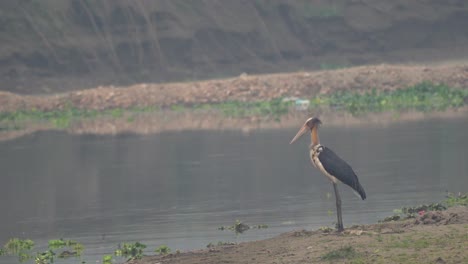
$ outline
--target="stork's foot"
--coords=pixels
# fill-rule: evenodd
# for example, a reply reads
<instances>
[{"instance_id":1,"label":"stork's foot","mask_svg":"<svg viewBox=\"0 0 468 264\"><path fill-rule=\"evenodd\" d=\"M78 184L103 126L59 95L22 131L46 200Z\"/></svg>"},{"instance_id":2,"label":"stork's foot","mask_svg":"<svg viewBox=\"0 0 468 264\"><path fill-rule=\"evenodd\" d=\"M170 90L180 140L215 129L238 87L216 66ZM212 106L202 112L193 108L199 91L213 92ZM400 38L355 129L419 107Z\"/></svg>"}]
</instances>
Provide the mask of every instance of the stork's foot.
<instances>
[{"instance_id":1,"label":"stork's foot","mask_svg":"<svg viewBox=\"0 0 468 264\"><path fill-rule=\"evenodd\" d=\"M339 233L345 232L344 231L344 230L343 226L341 226L338 224L336 224L336 232Z\"/></svg>"}]
</instances>

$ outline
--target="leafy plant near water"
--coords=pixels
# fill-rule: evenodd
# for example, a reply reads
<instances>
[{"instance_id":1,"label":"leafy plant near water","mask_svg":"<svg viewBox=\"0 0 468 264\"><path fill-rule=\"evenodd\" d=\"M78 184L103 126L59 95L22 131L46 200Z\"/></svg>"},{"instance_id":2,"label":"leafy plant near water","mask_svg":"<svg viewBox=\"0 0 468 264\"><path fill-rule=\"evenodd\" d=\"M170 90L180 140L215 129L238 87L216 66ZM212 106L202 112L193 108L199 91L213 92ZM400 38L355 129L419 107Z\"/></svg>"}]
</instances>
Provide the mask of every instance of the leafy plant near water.
<instances>
[{"instance_id":1,"label":"leafy plant near water","mask_svg":"<svg viewBox=\"0 0 468 264\"><path fill-rule=\"evenodd\" d=\"M119 108L108 109L100 111L96 110L92 110L80 109L72 107L68 107L62 110L44 111L39 111L34 109L30 110L20 110L13 112L8 112L0 113L0 130L14 130L19 129L22 122L31 121L44 121L49 122L55 127L61 129L67 128L71 125L73 121L83 119L89 119L108 116L115 118L122 118L126 116L127 122L133 122L135 114L146 112L156 112L161 109L158 107L135 107L127 109ZM274 99L270 101L254 102L246 102L232 101L214 104L198 104L190 106L180 105L171 105L168 109L174 112L205 110L212 110L219 111L226 116L240 118L250 116L261 116L273 118L278 121L281 115L289 113L290 102L284 102L280 99Z\"/></svg>"},{"instance_id":2,"label":"leafy plant near water","mask_svg":"<svg viewBox=\"0 0 468 264\"><path fill-rule=\"evenodd\" d=\"M268 228L268 225L264 224L262 224L251 226L244 223L239 220L236 220L234 224L230 226L222 226L217 229L222 230L230 230L235 231L236 234L239 234L244 232L252 228L253 229L261 229Z\"/></svg>"},{"instance_id":3,"label":"leafy plant near water","mask_svg":"<svg viewBox=\"0 0 468 264\"><path fill-rule=\"evenodd\" d=\"M105 264L111 264L113 260L113 259L112 255L105 255L104 257L103 255L102 263Z\"/></svg>"},{"instance_id":4,"label":"leafy plant near water","mask_svg":"<svg viewBox=\"0 0 468 264\"><path fill-rule=\"evenodd\" d=\"M83 245L73 240L67 240L60 239L56 240L49 240L48 245L49 245L49 249L57 249L66 248L69 250L73 250L70 252L76 252L73 254L77 255L81 255L84 249ZM61 255L64 255L62 252Z\"/></svg>"},{"instance_id":5,"label":"leafy plant near water","mask_svg":"<svg viewBox=\"0 0 468 264\"><path fill-rule=\"evenodd\" d=\"M382 220L379 220L379 222L386 222L400 220L404 219L415 218L419 213L423 213L429 211L442 211L448 208L459 205L464 206L468 206L468 193L464 194L459 193L455 195L455 194L451 193L447 193L445 200L439 203L433 203L425 205L421 205L410 207L403 207L399 209L394 209L394 215L387 217Z\"/></svg>"},{"instance_id":6,"label":"leafy plant near water","mask_svg":"<svg viewBox=\"0 0 468 264\"><path fill-rule=\"evenodd\" d=\"M115 253L116 256L121 256L126 257L129 259L127 260L141 259L143 256L143 250L147 247L146 245L139 242L134 242L136 243L123 243L123 245L119 246Z\"/></svg>"},{"instance_id":7,"label":"leafy plant near water","mask_svg":"<svg viewBox=\"0 0 468 264\"><path fill-rule=\"evenodd\" d=\"M0 113L0 130L8 130L19 129L20 127L19 123L27 121L43 121L50 122L55 127L61 129L68 128L73 121L81 119L89 119L108 116L114 118L121 118L127 113L135 114L147 112L155 112L160 109L157 107L135 107L127 109L121 108L115 108L98 111L98 110L79 109L69 106L62 110L40 111L35 109L27 110L20 110L13 112L4 112ZM132 119L131 115L128 119Z\"/></svg>"},{"instance_id":8,"label":"leafy plant near water","mask_svg":"<svg viewBox=\"0 0 468 264\"><path fill-rule=\"evenodd\" d=\"M221 103L213 104L205 104L195 105L191 108L197 110L218 110L222 112L225 116L232 117L262 116L267 117L271 117L277 120L283 115L287 114L290 110L291 102L283 102L281 98L277 98L269 101L250 102L230 101Z\"/></svg>"},{"instance_id":9,"label":"leafy plant near water","mask_svg":"<svg viewBox=\"0 0 468 264\"><path fill-rule=\"evenodd\" d=\"M80 256L84 249L83 245L73 240L65 240L61 239L57 240L50 240L48 245L48 249L42 252L36 252L35 254L31 252L34 246L34 242L28 239L24 239L12 238L6 243L1 251L0 250L0 255L5 255L18 256L19 262L23 262L28 260L34 258L36 264L44 264L53 263L57 253L55 252L59 249L66 249L59 253L58 257L61 258L75 257Z\"/></svg>"},{"instance_id":10,"label":"leafy plant near water","mask_svg":"<svg viewBox=\"0 0 468 264\"><path fill-rule=\"evenodd\" d=\"M208 243L206 247L208 248L212 248L216 246L221 246L236 245L236 243L234 242L226 242L218 241L216 244L211 242L209 244Z\"/></svg>"},{"instance_id":11,"label":"leafy plant near water","mask_svg":"<svg viewBox=\"0 0 468 264\"><path fill-rule=\"evenodd\" d=\"M166 245L162 245L155 249L155 251L156 253L161 255L165 255L170 253L171 251L171 249Z\"/></svg>"},{"instance_id":12,"label":"leafy plant near water","mask_svg":"<svg viewBox=\"0 0 468 264\"><path fill-rule=\"evenodd\" d=\"M442 111L448 108L457 108L463 106L468 100L468 89L459 89L451 88L443 84L435 84L428 82L423 82L416 85L403 89L399 89L392 91L378 91L375 89L369 92L361 93L349 90L340 91L329 95L325 95L316 97L311 100L311 108L315 108L328 107L334 110L341 111L346 111L355 114L370 112L397 111L413 110L426 112L427 111Z\"/></svg>"},{"instance_id":13,"label":"leafy plant near water","mask_svg":"<svg viewBox=\"0 0 468 264\"><path fill-rule=\"evenodd\" d=\"M59 240L50 240L48 243L48 248L46 251L37 253L35 259L37 264L44 264L53 263L56 255L56 250L60 249L64 249L58 254L58 258L62 258L77 257L81 256L84 249L83 245L73 240L57 239Z\"/></svg>"},{"instance_id":14,"label":"leafy plant near water","mask_svg":"<svg viewBox=\"0 0 468 264\"><path fill-rule=\"evenodd\" d=\"M32 258L30 250L31 251L32 250L34 246L34 242L32 240L26 239L12 238L6 243L2 249L0 249L0 256L7 255L17 256L20 263L28 260Z\"/></svg>"}]
</instances>

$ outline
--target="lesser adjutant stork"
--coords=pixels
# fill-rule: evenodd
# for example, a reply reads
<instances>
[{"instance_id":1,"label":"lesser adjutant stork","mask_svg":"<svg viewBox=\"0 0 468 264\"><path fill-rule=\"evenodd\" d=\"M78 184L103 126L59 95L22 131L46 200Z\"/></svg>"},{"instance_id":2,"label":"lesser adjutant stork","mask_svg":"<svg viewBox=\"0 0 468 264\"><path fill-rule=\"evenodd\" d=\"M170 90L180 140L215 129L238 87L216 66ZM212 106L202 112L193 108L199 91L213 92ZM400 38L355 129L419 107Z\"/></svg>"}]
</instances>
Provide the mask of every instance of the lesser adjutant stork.
<instances>
[{"instance_id":1,"label":"lesser adjutant stork","mask_svg":"<svg viewBox=\"0 0 468 264\"><path fill-rule=\"evenodd\" d=\"M294 142L309 130L311 133L310 158L313 165L318 169L332 182L334 189L336 201L337 215L337 228L338 232L342 232L344 229L342 220L341 201L337 186L338 180L351 187L363 200L366 199L366 194L351 166L339 157L330 149L320 144L318 133L318 128L322 121L316 117L309 118L291 141L290 144Z\"/></svg>"}]
</instances>

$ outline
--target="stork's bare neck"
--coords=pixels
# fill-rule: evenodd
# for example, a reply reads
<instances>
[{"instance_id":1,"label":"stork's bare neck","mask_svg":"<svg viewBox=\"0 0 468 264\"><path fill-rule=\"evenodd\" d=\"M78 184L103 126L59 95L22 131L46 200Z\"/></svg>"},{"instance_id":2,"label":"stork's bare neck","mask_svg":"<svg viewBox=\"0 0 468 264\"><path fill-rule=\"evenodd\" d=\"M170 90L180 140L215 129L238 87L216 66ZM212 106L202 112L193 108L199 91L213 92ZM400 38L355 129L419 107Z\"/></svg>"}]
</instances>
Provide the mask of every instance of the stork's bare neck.
<instances>
[{"instance_id":1,"label":"stork's bare neck","mask_svg":"<svg viewBox=\"0 0 468 264\"><path fill-rule=\"evenodd\" d=\"M311 143L310 148L314 148L313 147L318 145L320 144L318 132L318 126L316 125L311 128Z\"/></svg>"}]
</instances>

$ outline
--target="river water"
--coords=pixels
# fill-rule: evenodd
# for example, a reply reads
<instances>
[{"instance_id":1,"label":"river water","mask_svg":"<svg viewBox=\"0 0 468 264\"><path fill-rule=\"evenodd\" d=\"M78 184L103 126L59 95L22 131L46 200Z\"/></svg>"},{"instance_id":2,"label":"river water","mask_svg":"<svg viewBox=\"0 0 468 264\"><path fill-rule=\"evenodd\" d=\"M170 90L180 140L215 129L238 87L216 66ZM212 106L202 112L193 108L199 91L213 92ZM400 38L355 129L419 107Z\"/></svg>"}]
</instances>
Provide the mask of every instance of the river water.
<instances>
[{"instance_id":1,"label":"river water","mask_svg":"<svg viewBox=\"0 0 468 264\"><path fill-rule=\"evenodd\" d=\"M235 131L192 131L163 133L143 136L130 134L113 136L71 135L61 132L41 132L10 141L0 143L0 167L1 171L0 200L1 221L0 230L0 243L4 244L11 237L29 238L35 240L39 248L46 246L48 240L61 238L77 240L86 246L84 260L91 263L114 251L119 243L139 241L147 245L149 253L161 244L167 244L173 251L203 248L209 243L256 240L274 236L284 232L301 229L316 229L322 226L333 226L336 218L332 185L309 162L307 149L310 139L306 136L293 145L288 144L298 129L259 130L247 134ZM343 204L344 225L373 223L391 214L397 208L442 200L446 192L466 192L468 188L468 117L457 119L432 119L410 122L397 122L387 126L327 126L325 122L320 131L321 142L332 149L352 165L367 193L368 200L363 201L357 198L348 186L340 185ZM230 231L220 231L217 227L235 224L236 219L252 225L267 224L267 229L249 230L243 234L237 235ZM11 258L0 257L0 263L10 263Z\"/></svg>"}]
</instances>

